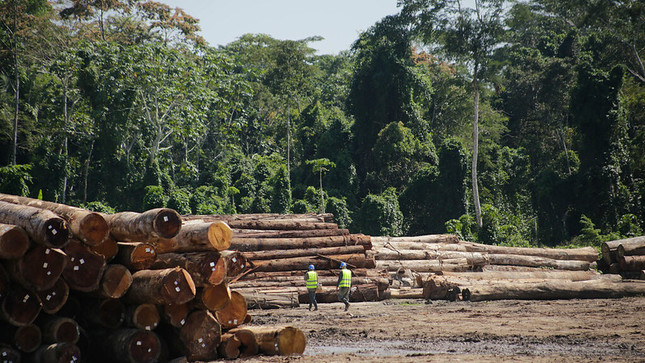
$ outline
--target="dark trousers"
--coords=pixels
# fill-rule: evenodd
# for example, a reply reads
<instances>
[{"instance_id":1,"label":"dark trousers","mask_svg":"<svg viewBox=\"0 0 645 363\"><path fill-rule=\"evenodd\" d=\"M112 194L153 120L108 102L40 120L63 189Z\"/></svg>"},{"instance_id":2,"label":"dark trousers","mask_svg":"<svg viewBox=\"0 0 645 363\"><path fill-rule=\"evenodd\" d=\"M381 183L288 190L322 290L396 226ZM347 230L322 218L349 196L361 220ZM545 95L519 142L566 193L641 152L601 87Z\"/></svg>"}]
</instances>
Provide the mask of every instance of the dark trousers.
<instances>
[{"instance_id":1,"label":"dark trousers","mask_svg":"<svg viewBox=\"0 0 645 363\"><path fill-rule=\"evenodd\" d=\"M349 306L349 297L350 287L339 287L338 299L346 305L344 306Z\"/></svg>"},{"instance_id":2,"label":"dark trousers","mask_svg":"<svg viewBox=\"0 0 645 363\"><path fill-rule=\"evenodd\" d=\"M314 308L317 309L316 293L316 289L308 289L308 294L310 302L309 303L309 308L311 308L313 303Z\"/></svg>"}]
</instances>

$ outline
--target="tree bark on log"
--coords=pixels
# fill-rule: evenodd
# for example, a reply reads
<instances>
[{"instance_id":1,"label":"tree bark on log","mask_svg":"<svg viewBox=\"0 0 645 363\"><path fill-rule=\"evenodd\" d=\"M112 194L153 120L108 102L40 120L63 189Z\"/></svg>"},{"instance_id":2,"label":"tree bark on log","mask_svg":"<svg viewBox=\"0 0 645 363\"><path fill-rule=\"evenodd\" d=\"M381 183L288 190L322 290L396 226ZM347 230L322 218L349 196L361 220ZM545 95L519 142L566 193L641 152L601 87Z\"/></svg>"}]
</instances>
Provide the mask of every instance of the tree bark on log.
<instances>
[{"instance_id":1,"label":"tree bark on log","mask_svg":"<svg viewBox=\"0 0 645 363\"><path fill-rule=\"evenodd\" d=\"M191 300L195 297L196 289L193 281L189 273L183 269L179 267L159 270L141 270L132 274L133 281L131 286L128 291L124 296L127 302L138 304L144 303L163 304L180 304L185 303Z\"/></svg>"},{"instance_id":2,"label":"tree bark on log","mask_svg":"<svg viewBox=\"0 0 645 363\"><path fill-rule=\"evenodd\" d=\"M449 259L441 261L439 260L402 260L398 261L390 260L376 260L376 269L385 270L393 272L403 269L407 269L418 272L439 272L444 271L461 272L468 271L472 267L465 258L461 258L457 259Z\"/></svg>"},{"instance_id":3,"label":"tree bark on log","mask_svg":"<svg viewBox=\"0 0 645 363\"><path fill-rule=\"evenodd\" d=\"M62 204L24 197L0 193L0 201L48 210L65 219L68 225L72 235L88 245L97 245L103 242L107 237L109 233L109 227L103 216L98 213L84 209Z\"/></svg>"},{"instance_id":4,"label":"tree bark on log","mask_svg":"<svg viewBox=\"0 0 645 363\"><path fill-rule=\"evenodd\" d=\"M503 254L489 254L488 256L490 265L509 265L535 267L544 267L565 270L588 270L590 266L589 262L578 260L557 260L549 258L530 256Z\"/></svg>"},{"instance_id":5,"label":"tree bark on log","mask_svg":"<svg viewBox=\"0 0 645 363\"><path fill-rule=\"evenodd\" d=\"M0 322L0 341L12 345L22 352L29 353L36 351L42 344L42 335L40 327L34 324L32 324L16 327L4 322ZM2 351L0 351L0 355L4 360L7 356L2 356Z\"/></svg>"},{"instance_id":6,"label":"tree bark on log","mask_svg":"<svg viewBox=\"0 0 645 363\"><path fill-rule=\"evenodd\" d=\"M24 285L37 291L41 291L52 287L60 277L68 263L68 257L61 249L55 249L39 245L35 245L20 259L16 261L9 261L7 265L9 274L17 281Z\"/></svg>"},{"instance_id":7,"label":"tree bark on log","mask_svg":"<svg viewBox=\"0 0 645 363\"><path fill-rule=\"evenodd\" d=\"M378 241L378 237L372 237L372 250L381 250L386 249L394 251L403 250L419 250L442 251L451 251L470 252L465 244L455 243L434 243L412 242L390 242L384 243Z\"/></svg>"},{"instance_id":8,"label":"tree bark on log","mask_svg":"<svg viewBox=\"0 0 645 363\"><path fill-rule=\"evenodd\" d=\"M43 363L51 363L72 362L81 361L81 353L80 349L77 345L70 343L55 343L48 345L43 345L28 357L28 361Z\"/></svg>"},{"instance_id":9,"label":"tree bark on log","mask_svg":"<svg viewBox=\"0 0 645 363\"><path fill-rule=\"evenodd\" d=\"M85 292L93 291L98 289L100 281L106 266L104 257L94 252L88 247L77 241L72 241L63 249L69 260L61 274L69 285L70 289Z\"/></svg>"},{"instance_id":10,"label":"tree bark on log","mask_svg":"<svg viewBox=\"0 0 645 363\"><path fill-rule=\"evenodd\" d=\"M101 279L97 292L100 297L111 298L117 299L122 297L129 289L133 281L131 272L126 266L119 264L108 264Z\"/></svg>"},{"instance_id":11,"label":"tree bark on log","mask_svg":"<svg viewBox=\"0 0 645 363\"><path fill-rule=\"evenodd\" d=\"M38 296L34 293L18 285L13 284L7 293L0 301L0 317L1 317L10 324L18 327L32 324L38 316L41 310L42 305Z\"/></svg>"},{"instance_id":12,"label":"tree bark on log","mask_svg":"<svg viewBox=\"0 0 645 363\"><path fill-rule=\"evenodd\" d=\"M308 230L331 229L338 229L338 225L335 223L321 222L312 222L293 220L228 220L227 223L231 228L244 229L269 230Z\"/></svg>"},{"instance_id":13,"label":"tree bark on log","mask_svg":"<svg viewBox=\"0 0 645 363\"><path fill-rule=\"evenodd\" d=\"M168 239L172 238L178 234L182 225L182 221L180 215L174 210L167 208L155 208L142 213L132 212L121 212L104 216L110 227L110 232L113 238L118 241L135 242L146 242L151 239L156 239L163 238Z\"/></svg>"},{"instance_id":14,"label":"tree bark on log","mask_svg":"<svg viewBox=\"0 0 645 363\"><path fill-rule=\"evenodd\" d=\"M255 288L287 286L301 287L305 287L305 281L303 276L284 276L268 279L257 279L233 282L229 285L233 290L242 289L248 289ZM352 276L352 285L367 284L376 284L381 291L387 289L389 286L389 282L387 278L377 277L368 277ZM320 286L336 286L338 278L330 276L318 276L318 282Z\"/></svg>"},{"instance_id":15,"label":"tree bark on log","mask_svg":"<svg viewBox=\"0 0 645 363\"><path fill-rule=\"evenodd\" d=\"M154 332L136 329L119 329L110 334L105 341L101 342L105 355L103 358L113 362L134 363L156 362L161 354L161 343L158 337Z\"/></svg>"},{"instance_id":16,"label":"tree bark on log","mask_svg":"<svg viewBox=\"0 0 645 363\"><path fill-rule=\"evenodd\" d=\"M290 214L268 213L258 213L254 214L250 213L250 214L217 215L186 215L182 216L183 219L189 221L198 220L215 221L224 220L222 221L243 220L293 220L307 222L333 222L333 213L322 213L318 214L314 213Z\"/></svg>"},{"instance_id":17,"label":"tree bark on log","mask_svg":"<svg viewBox=\"0 0 645 363\"><path fill-rule=\"evenodd\" d=\"M365 256L365 254L351 254L347 255L338 255L307 257L300 257L269 260L260 260L252 261L255 271L265 271L306 270L308 265L313 264L319 269L337 269L342 261L346 262L349 266L353 266L357 268L373 268L376 266L373 258Z\"/></svg>"},{"instance_id":18,"label":"tree bark on log","mask_svg":"<svg viewBox=\"0 0 645 363\"><path fill-rule=\"evenodd\" d=\"M423 292L423 288L418 288L398 289L394 289L390 288L390 298L395 299L420 299L424 298Z\"/></svg>"},{"instance_id":19,"label":"tree bark on log","mask_svg":"<svg viewBox=\"0 0 645 363\"><path fill-rule=\"evenodd\" d=\"M407 236L405 237L387 237L389 236L371 237L374 241L379 243L396 242L411 242L434 243L458 244L459 240L458 236L454 234L435 234L433 235Z\"/></svg>"},{"instance_id":20,"label":"tree bark on log","mask_svg":"<svg viewBox=\"0 0 645 363\"><path fill-rule=\"evenodd\" d=\"M16 225L24 229L25 231L33 241L44 246L52 248L62 248L67 244L69 235L69 229L66 221L51 211L28 206L14 204L0 201L0 223Z\"/></svg>"},{"instance_id":21,"label":"tree bark on log","mask_svg":"<svg viewBox=\"0 0 645 363\"><path fill-rule=\"evenodd\" d=\"M124 322L130 327L143 330L154 330L159 325L160 319L160 315L156 305L146 303L144 304L126 306Z\"/></svg>"},{"instance_id":22,"label":"tree bark on log","mask_svg":"<svg viewBox=\"0 0 645 363\"><path fill-rule=\"evenodd\" d=\"M243 323L247 313L247 303L245 297L241 294L235 291L231 291L231 296L230 301L224 308L217 311L215 313L216 318L224 329L230 329L238 326Z\"/></svg>"},{"instance_id":23,"label":"tree bark on log","mask_svg":"<svg viewBox=\"0 0 645 363\"><path fill-rule=\"evenodd\" d=\"M399 250L395 251L383 249L373 252L375 260L443 260L465 258L470 265L483 265L488 264L488 253L472 252L448 251L424 250L426 251L416 250Z\"/></svg>"},{"instance_id":24,"label":"tree bark on log","mask_svg":"<svg viewBox=\"0 0 645 363\"><path fill-rule=\"evenodd\" d=\"M460 272L456 273L448 272L444 272L442 276L449 278L451 277L475 280L490 280L488 281L501 280L528 279L558 279L574 281L582 281L601 278L602 275L594 271L580 271L558 270L551 270L543 269L540 271L496 271L474 272Z\"/></svg>"},{"instance_id":25,"label":"tree bark on log","mask_svg":"<svg viewBox=\"0 0 645 363\"><path fill-rule=\"evenodd\" d=\"M245 270L248 266L248 261L246 257L242 253L238 251L225 250L220 252L221 258L224 259L226 266L226 274L228 280L233 278Z\"/></svg>"},{"instance_id":26,"label":"tree bark on log","mask_svg":"<svg viewBox=\"0 0 645 363\"><path fill-rule=\"evenodd\" d=\"M254 326L250 327L240 328L254 334L260 352L267 355L281 355L302 354L306 347L306 339L304 334L300 329L293 327L274 327ZM234 334L239 329L233 329L229 332Z\"/></svg>"},{"instance_id":27,"label":"tree bark on log","mask_svg":"<svg viewBox=\"0 0 645 363\"><path fill-rule=\"evenodd\" d=\"M321 237L287 238L244 238L234 237L231 244L230 249L244 252L270 250L295 249L301 249L345 246L354 245L363 245L367 249L371 249L371 241L369 236L355 234L350 235Z\"/></svg>"},{"instance_id":28,"label":"tree bark on log","mask_svg":"<svg viewBox=\"0 0 645 363\"><path fill-rule=\"evenodd\" d=\"M298 296L298 292L275 293L257 292L254 290L251 289L247 290L243 290L239 291L245 298L247 302L247 309L269 309L292 308L299 306Z\"/></svg>"},{"instance_id":29,"label":"tree bark on log","mask_svg":"<svg viewBox=\"0 0 645 363\"><path fill-rule=\"evenodd\" d=\"M616 251L616 256L617 260L625 256L640 255L645 255L645 235L640 237L636 237L624 240L617 246Z\"/></svg>"},{"instance_id":30,"label":"tree bark on log","mask_svg":"<svg viewBox=\"0 0 645 363\"><path fill-rule=\"evenodd\" d=\"M339 236L351 234L348 229L331 229L309 230L262 230L240 229L233 229L233 235L237 238L294 238L317 237Z\"/></svg>"},{"instance_id":31,"label":"tree bark on log","mask_svg":"<svg viewBox=\"0 0 645 363\"><path fill-rule=\"evenodd\" d=\"M158 253L168 253L173 252L177 253L186 252L211 251L221 251L229 248L231 244L233 233L230 227L223 221L204 223L189 223L183 224L180 231L175 237L168 239L149 240L157 249Z\"/></svg>"},{"instance_id":32,"label":"tree bark on log","mask_svg":"<svg viewBox=\"0 0 645 363\"><path fill-rule=\"evenodd\" d=\"M256 261L257 260L282 259L285 258L299 257L323 255L361 254L365 253L365 247L362 245L352 245L348 246L333 247L319 248L311 248L282 250L275 250L255 251L243 252L243 254L247 259Z\"/></svg>"},{"instance_id":33,"label":"tree bark on log","mask_svg":"<svg viewBox=\"0 0 645 363\"><path fill-rule=\"evenodd\" d=\"M22 227L14 225L0 223L0 259L17 259L22 257L26 253L30 246L30 242L29 237Z\"/></svg>"},{"instance_id":34,"label":"tree bark on log","mask_svg":"<svg viewBox=\"0 0 645 363\"><path fill-rule=\"evenodd\" d=\"M125 266L129 269L135 271L147 269L157 260L157 252L155 248L152 244L144 242L118 242L118 252L114 260L115 262Z\"/></svg>"},{"instance_id":35,"label":"tree bark on log","mask_svg":"<svg viewBox=\"0 0 645 363\"><path fill-rule=\"evenodd\" d=\"M619 263L622 270L627 271L641 271L645 269L645 255L639 255L635 256L624 256L623 258L619 259Z\"/></svg>"},{"instance_id":36,"label":"tree bark on log","mask_svg":"<svg viewBox=\"0 0 645 363\"><path fill-rule=\"evenodd\" d=\"M180 328L179 338L186 349L185 353L189 361L201 360L206 361L211 361L217 359L217 348L221 340L221 325L211 312L204 310L198 310L189 314L184 326Z\"/></svg>"},{"instance_id":37,"label":"tree bark on log","mask_svg":"<svg viewBox=\"0 0 645 363\"><path fill-rule=\"evenodd\" d=\"M160 269L169 268L177 266L182 268L189 272L196 286L217 285L222 283L226 277L227 271L226 260L221 257L219 252L215 251L209 252L177 253L164 253L157 255L156 261L151 264L150 269Z\"/></svg>"},{"instance_id":38,"label":"tree bark on log","mask_svg":"<svg viewBox=\"0 0 645 363\"><path fill-rule=\"evenodd\" d=\"M227 334L222 334L221 341L217 348L218 354L220 358L229 359L237 359L240 354L239 346L240 348L241 343L234 334L226 333Z\"/></svg>"},{"instance_id":39,"label":"tree bark on log","mask_svg":"<svg viewBox=\"0 0 645 363\"><path fill-rule=\"evenodd\" d=\"M371 284L367 285L353 285L350 289L350 293L349 298L350 302L380 301L380 293L377 285ZM339 302L338 297L338 289L325 289L321 292L316 292L316 299L318 303L326 303ZM298 296L299 303L308 304L309 300L308 293L304 292Z\"/></svg>"},{"instance_id":40,"label":"tree bark on log","mask_svg":"<svg viewBox=\"0 0 645 363\"><path fill-rule=\"evenodd\" d=\"M41 314L36 321L38 326L41 328L43 343L49 344L60 343L69 343L76 344L78 341L80 336L78 323L75 320L68 317L62 317L53 315Z\"/></svg>"},{"instance_id":41,"label":"tree bark on log","mask_svg":"<svg viewBox=\"0 0 645 363\"><path fill-rule=\"evenodd\" d=\"M591 247L573 248L568 249L548 248L536 248L514 247L498 246L481 244L469 242L462 242L470 252L486 252L490 255L495 254L529 256L539 257L560 260L570 260L592 262L598 260L598 254L595 248Z\"/></svg>"},{"instance_id":42,"label":"tree bark on log","mask_svg":"<svg viewBox=\"0 0 645 363\"><path fill-rule=\"evenodd\" d=\"M36 291L36 293L39 297L42 303L42 311L48 314L56 314L65 304L69 296L69 286L65 280L60 277L51 288L40 291Z\"/></svg>"}]
</instances>

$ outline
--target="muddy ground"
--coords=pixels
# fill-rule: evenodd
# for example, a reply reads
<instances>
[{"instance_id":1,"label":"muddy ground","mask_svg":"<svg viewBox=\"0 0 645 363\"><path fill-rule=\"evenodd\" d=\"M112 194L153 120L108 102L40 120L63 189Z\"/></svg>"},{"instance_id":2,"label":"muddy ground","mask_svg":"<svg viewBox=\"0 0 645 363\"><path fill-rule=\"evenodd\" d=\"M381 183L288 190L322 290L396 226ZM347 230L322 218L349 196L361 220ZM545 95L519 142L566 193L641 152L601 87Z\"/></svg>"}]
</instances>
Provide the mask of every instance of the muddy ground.
<instances>
[{"instance_id":1,"label":"muddy ground","mask_svg":"<svg viewBox=\"0 0 645 363\"><path fill-rule=\"evenodd\" d=\"M252 325L289 325L302 329L307 338L306 350L302 356L276 357L259 356L242 360L247 363L274 362L420 362L645 362L645 297L632 298L543 301L522 301L516 300L481 302L461 302L410 300L390 300L379 302L353 303L348 312L344 312L342 303L321 304L318 311L308 311L306 306L290 309L266 310L250 310L253 317Z\"/></svg>"}]
</instances>

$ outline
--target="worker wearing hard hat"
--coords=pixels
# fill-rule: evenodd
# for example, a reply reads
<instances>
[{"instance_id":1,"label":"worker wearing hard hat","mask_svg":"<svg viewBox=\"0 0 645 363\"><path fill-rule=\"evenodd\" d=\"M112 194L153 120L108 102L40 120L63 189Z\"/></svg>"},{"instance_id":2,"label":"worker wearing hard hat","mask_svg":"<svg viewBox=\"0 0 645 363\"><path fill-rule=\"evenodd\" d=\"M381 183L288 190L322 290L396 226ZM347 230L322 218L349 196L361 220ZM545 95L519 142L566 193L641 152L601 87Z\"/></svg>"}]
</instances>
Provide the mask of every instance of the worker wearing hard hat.
<instances>
[{"instance_id":1,"label":"worker wearing hard hat","mask_svg":"<svg viewBox=\"0 0 645 363\"><path fill-rule=\"evenodd\" d=\"M315 267L312 263L308 268L308 270L305 274L305 278L309 299L309 310L311 311L313 304L314 311L318 310L316 298L316 291L318 287L318 278L316 270L315 272Z\"/></svg>"},{"instance_id":2,"label":"worker wearing hard hat","mask_svg":"<svg viewBox=\"0 0 645 363\"><path fill-rule=\"evenodd\" d=\"M339 300L345 304L345 311L347 311L350 305L349 300L349 296L351 285L351 281L352 275L351 271L347 267L346 262L341 262L340 267L341 269L337 284L338 288L338 296Z\"/></svg>"}]
</instances>

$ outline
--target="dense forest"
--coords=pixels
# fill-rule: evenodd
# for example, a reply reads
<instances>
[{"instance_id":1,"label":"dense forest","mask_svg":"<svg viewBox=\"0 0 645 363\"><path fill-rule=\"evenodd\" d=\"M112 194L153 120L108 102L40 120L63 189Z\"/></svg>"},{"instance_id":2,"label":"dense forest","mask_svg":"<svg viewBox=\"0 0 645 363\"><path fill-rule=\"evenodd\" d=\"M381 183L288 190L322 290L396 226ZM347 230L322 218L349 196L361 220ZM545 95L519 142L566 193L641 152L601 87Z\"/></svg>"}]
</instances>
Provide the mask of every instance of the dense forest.
<instances>
[{"instance_id":1,"label":"dense forest","mask_svg":"<svg viewBox=\"0 0 645 363\"><path fill-rule=\"evenodd\" d=\"M199 35L199 20L181 10L154 1L132 0L0 0L0 191L108 212L168 206L183 214L284 213L331 212L340 226L371 235L412 235L428 233L457 233L465 240L508 245L599 245L601 241L643 234L645 221L645 2L639 0L537 0L529 1L475 0L472 8L455 0L397 0L399 13L382 19L357 37L351 48L336 55L317 55L314 47L320 37L283 41L264 34L245 34L226 46L211 47Z\"/></svg>"}]
</instances>

